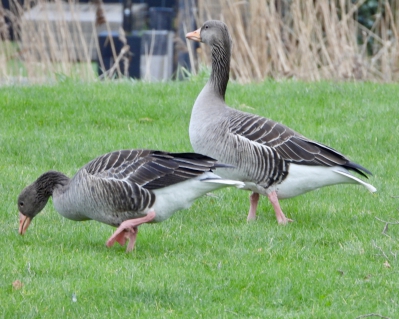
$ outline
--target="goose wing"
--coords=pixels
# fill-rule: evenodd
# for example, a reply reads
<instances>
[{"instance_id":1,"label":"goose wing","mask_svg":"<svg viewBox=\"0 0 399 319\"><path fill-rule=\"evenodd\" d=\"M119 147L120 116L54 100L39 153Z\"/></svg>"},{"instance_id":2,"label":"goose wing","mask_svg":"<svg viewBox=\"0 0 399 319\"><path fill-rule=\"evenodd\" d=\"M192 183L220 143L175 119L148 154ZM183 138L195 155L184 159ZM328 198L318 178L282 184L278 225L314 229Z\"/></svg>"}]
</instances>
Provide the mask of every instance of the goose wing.
<instances>
[{"instance_id":1,"label":"goose wing","mask_svg":"<svg viewBox=\"0 0 399 319\"><path fill-rule=\"evenodd\" d=\"M265 146L274 150L285 160L288 162L305 165L318 165L331 167L338 165L355 171L365 177L365 173L370 174L372 173L358 164L351 162L343 155L334 149L320 143L310 140L284 125L263 117L243 112L238 112L231 117L229 125L230 133L237 136L248 140L248 142L260 147Z\"/></svg>"},{"instance_id":2,"label":"goose wing","mask_svg":"<svg viewBox=\"0 0 399 319\"><path fill-rule=\"evenodd\" d=\"M170 153L161 151L147 150L141 149L139 150L124 150L112 152L99 157L87 164L85 168L88 173L100 178L117 182L127 182L135 184L149 190L165 187L193 178L218 167L226 166L209 157L193 153Z\"/></svg>"}]
</instances>

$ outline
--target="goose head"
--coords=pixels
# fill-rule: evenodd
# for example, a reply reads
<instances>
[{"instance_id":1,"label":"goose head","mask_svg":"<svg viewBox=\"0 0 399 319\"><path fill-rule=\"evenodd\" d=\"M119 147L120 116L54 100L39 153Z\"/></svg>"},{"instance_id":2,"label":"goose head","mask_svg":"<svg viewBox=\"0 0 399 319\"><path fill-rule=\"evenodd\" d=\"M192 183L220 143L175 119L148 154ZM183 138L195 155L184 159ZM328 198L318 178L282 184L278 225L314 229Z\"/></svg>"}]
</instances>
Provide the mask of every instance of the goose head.
<instances>
[{"instance_id":1,"label":"goose head","mask_svg":"<svg viewBox=\"0 0 399 319\"><path fill-rule=\"evenodd\" d=\"M47 203L50 196L43 196L38 190L36 183L34 183L23 189L18 198L18 203L17 201L19 212L20 221L19 228L19 234L23 235L26 231L30 224L32 220L39 212L43 210Z\"/></svg>"},{"instance_id":2,"label":"goose head","mask_svg":"<svg viewBox=\"0 0 399 319\"><path fill-rule=\"evenodd\" d=\"M67 184L70 179L63 174L55 171L48 171L40 176L37 180L30 185L24 188L18 197L17 206L18 204L20 222L19 229L19 234L23 235L25 233L34 217L44 209L56 186L63 186Z\"/></svg>"},{"instance_id":3,"label":"goose head","mask_svg":"<svg viewBox=\"0 0 399 319\"><path fill-rule=\"evenodd\" d=\"M209 20L204 23L202 27L192 32L187 33L186 38L197 42L201 42L213 46L218 45L216 46L230 47L232 42L231 38L228 31L227 25L221 21L215 20Z\"/></svg>"}]
</instances>

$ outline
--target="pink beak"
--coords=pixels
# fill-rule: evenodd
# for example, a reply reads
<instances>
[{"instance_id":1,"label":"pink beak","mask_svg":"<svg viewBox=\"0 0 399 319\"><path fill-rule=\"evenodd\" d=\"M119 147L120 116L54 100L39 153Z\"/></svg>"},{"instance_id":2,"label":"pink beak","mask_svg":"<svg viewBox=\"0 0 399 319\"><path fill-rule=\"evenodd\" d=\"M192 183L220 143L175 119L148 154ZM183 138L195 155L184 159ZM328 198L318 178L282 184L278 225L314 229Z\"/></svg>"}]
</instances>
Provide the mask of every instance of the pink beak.
<instances>
[{"instance_id":1,"label":"pink beak","mask_svg":"<svg viewBox=\"0 0 399 319\"><path fill-rule=\"evenodd\" d=\"M201 28L200 28L196 30L188 33L186 34L186 38L187 38L194 41L199 42L201 42L201 38L200 34Z\"/></svg>"},{"instance_id":2,"label":"pink beak","mask_svg":"<svg viewBox=\"0 0 399 319\"><path fill-rule=\"evenodd\" d=\"M20 235L24 235L24 234L28 228L31 222L32 218L26 216L21 213L19 213L20 220L19 225L19 233Z\"/></svg>"}]
</instances>

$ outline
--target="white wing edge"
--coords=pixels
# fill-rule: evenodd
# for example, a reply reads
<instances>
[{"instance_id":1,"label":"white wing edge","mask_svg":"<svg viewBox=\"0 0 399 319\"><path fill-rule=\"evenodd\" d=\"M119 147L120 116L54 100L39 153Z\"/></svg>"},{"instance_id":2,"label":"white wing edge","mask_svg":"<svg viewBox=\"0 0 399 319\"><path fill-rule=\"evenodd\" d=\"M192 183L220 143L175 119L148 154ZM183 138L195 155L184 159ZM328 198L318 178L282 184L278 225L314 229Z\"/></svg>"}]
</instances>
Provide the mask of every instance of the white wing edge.
<instances>
[{"instance_id":1,"label":"white wing edge","mask_svg":"<svg viewBox=\"0 0 399 319\"><path fill-rule=\"evenodd\" d=\"M335 172L345 176L356 181L358 183L363 185L364 186L372 193L376 192L378 190L375 187L370 184L369 184L354 176L348 173L340 171L341 170L332 170Z\"/></svg>"},{"instance_id":2,"label":"white wing edge","mask_svg":"<svg viewBox=\"0 0 399 319\"><path fill-rule=\"evenodd\" d=\"M243 188L245 185L246 184L240 181L217 178L208 179L210 178L207 179L202 179L201 182L214 183L234 186L238 188Z\"/></svg>"}]
</instances>

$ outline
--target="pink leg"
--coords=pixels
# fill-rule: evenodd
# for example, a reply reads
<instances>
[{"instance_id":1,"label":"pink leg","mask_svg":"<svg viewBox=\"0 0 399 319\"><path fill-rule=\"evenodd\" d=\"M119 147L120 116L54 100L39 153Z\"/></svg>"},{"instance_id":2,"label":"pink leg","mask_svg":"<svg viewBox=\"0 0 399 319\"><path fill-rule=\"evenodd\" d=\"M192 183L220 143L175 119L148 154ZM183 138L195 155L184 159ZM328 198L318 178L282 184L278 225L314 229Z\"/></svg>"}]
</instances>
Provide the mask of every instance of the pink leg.
<instances>
[{"instance_id":1,"label":"pink leg","mask_svg":"<svg viewBox=\"0 0 399 319\"><path fill-rule=\"evenodd\" d=\"M138 232L138 227L133 227L132 231L127 231L126 235L125 236L128 240L129 238L129 243L127 247L126 252L130 252L134 248L136 239Z\"/></svg>"},{"instance_id":2,"label":"pink leg","mask_svg":"<svg viewBox=\"0 0 399 319\"><path fill-rule=\"evenodd\" d=\"M249 212L247 217L247 221L252 221L256 219L256 212L258 204L259 198L259 193L253 192L250 196L250 207Z\"/></svg>"},{"instance_id":3,"label":"pink leg","mask_svg":"<svg viewBox=\"0 0 399 319\"><path fill-rule=\"evenodd\" d=\"M121 246L125 245L127 239L128 241L129 239L129 245L127 251L129 251L133 249L134 245L137 235L138 231L138 227L134 227L131 229L126 229L115 236L115 241L119 243ZM133 247L131 247L131 244L133 244Z\"/></svg>"},{"instance_id":4,"label":"pink leg","mask_svg":"<svg viewBox=\"0 0 399 319\"><path fill-rule=\"evenodd\" d=\"M114 238L116 242L118 242L121 246L125 245L126 241L127 238L128 240L127 230L124 230L126 231L120 233Z\"/></svg>"},{"instance_id":5,"label":"pink leg","mask_svg":"<svg viewBox=\"0 0 399 319\"><path fill-rule=\"evenodd\" d=\"M284 213L282 211L278 200L277 193L274 191L267 195L274 208L277 220L279 224L285 224L289 222L293 222L293 220L285 217Z\"/></svg>"},{"instance_id":6,"label":"pink leg","mask_svg":"<svg viewBox=\"0 0 399 319\"><path fill-rule=\"evenodd\" d=\"M120 225L114 233L108 240L106 244L110 248L116 241L122 245L125 245L126 239L130 240L127 248L127 252L133 249L137 235L138 230L138 226L144 223L152 221L156 215L154 211L150 211L145 217L127 220L120 224Z\"/></svg>"}]
</instances>

